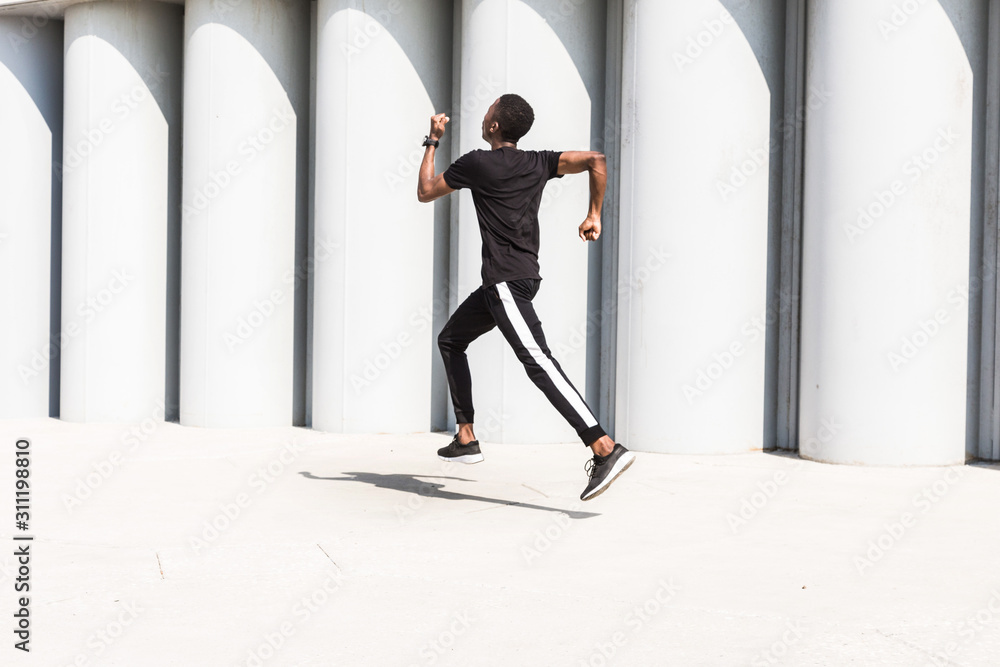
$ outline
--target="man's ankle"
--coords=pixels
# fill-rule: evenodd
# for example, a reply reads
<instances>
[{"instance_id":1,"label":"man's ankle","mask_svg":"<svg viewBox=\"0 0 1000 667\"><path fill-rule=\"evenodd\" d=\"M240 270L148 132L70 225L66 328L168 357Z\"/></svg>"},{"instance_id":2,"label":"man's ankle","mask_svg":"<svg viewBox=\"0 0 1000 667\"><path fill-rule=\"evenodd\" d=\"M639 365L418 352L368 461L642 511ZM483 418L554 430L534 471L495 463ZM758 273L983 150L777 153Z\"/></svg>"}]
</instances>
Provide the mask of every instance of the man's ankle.
<instances>
[{"instance_id":1,"label":"man's ankle","mask_svg":"<svg viewBox=\"0 0 1000 667\"><path fill-rule=\"evenodd\" d=\"M460 425L457 434L459 443L464 445L476 441L474 433L471 426Z\"/></svg>"},{"instance_id":2,"label":"man's ankle","mask_svg":"<svg viewBox=\"0 0 1000 667\"><path fill-rule=\"evenodd\" d=\"M590 445L591 448L597 456L607 456L613 451L615 444L606 434Z\"/></svg>"}]
</instances>

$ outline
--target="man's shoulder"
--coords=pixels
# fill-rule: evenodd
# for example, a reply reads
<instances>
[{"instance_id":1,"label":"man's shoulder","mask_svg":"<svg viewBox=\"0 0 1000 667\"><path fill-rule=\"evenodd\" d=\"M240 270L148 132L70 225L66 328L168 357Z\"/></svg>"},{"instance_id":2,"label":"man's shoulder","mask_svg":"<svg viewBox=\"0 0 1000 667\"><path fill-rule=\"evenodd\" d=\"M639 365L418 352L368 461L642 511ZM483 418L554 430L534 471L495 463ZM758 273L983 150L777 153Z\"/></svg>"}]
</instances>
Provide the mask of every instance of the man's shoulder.
<instances>
[{"instance_id":1,"label":"man's shoulder","mask_svg":"<svg viewBox=\"0 0 1000 667\"><path fill-rule=\"evenodd\" d=\"M493 157L498 159L502 158L504 151L499 150L473 149L463 154L459 159L480 160L480 159ZM545 149L526 149L516 148L514 153L526 157L558 157L564 151Z\"/></svg>"},{"instance_id":2,"label":"man's shoulder","mask_svg":"<svg viewBox=\"0 0 1000 667\"><path fill-rule=\"evenodd\" d=\"M474 149L465 153L458 158L460 160L476 160L480 158L489 151L481 149Z\"/></svg>"},{"instance_id":3,"label":"man's shoulder","mask_svg":"<svg viewBox=\"0 0 1000 667\"><path fill-rule=\"evenodd\" d=\"M535 169L545 173L548 178L561 177L561 175L557 173L560 157L563 151L547 149L524 151L530 154L530 159L533 163Z\"/></svg>"},{"instance_id":4,"label":"man's shoulder","mask_svg":"<svg viewBox=\"0 0 1000 667\"><path fill-rule=\"evenodd\" d=\"M536 163L546 170L554 173L558 165L561 155L563 151L547 149L531 150L532 158Z\"/></svg>"}]
</instances>

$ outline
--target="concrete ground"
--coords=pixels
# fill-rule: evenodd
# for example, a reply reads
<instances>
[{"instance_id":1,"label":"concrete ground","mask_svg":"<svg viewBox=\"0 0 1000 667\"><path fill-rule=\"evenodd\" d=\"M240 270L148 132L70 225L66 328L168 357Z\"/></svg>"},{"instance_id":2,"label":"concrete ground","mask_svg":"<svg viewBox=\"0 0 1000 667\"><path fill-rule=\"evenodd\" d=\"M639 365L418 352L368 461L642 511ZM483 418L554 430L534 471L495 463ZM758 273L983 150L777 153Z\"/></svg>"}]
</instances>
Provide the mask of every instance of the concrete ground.
<instances>
[{"instance_id":1,"label":"concrete ground","mask_svg":"<svg viewBox=\"0 0 1000 667\"><path fill-rule=\"evenodd\" d=\"M208 430L168 425L79 425L43 420L1 423L0 507L0 612L6 620L0 665L237 666L282 665L381 666L819 665L999 665L1000 661L1000 468L982 465L947 468L866 468L818 464L766 453L712 457L643 454L605 495L581 504L587 454L580 445L484 445L485 462L472 466L442 464L434 453L450 439L443 434L340 436L299 429ZM17 604L14 534L31 534L30 654L15 649L11 619ZM31 517L27 533L14 529L14 451L17 437L30 438Z\"/></svg>"}]
</instances>

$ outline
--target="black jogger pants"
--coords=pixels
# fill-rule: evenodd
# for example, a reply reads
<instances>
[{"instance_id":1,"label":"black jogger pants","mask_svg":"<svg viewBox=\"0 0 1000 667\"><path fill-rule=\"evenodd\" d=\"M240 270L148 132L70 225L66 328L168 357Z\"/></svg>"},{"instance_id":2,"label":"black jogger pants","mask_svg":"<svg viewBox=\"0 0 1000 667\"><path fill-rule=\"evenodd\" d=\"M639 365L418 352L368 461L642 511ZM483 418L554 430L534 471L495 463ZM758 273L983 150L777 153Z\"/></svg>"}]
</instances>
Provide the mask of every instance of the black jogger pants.
<instances>
[{"instance_id":1,"label":"black jogger pants","mask_svg":"<svg viewBox=\"0 0 1000 667\"><path fill-rule=\"evenodd\" d=\"M539 288L540 279L521 279L478 288L457 309L438 336L438 343L443 359L458 423L474 423L471 377L466 352L470 342L497 326L524 366L529 377L577 432L585 446L606 434L584 401L550 353L538 318L531 302Z\"/></svg>"}]
</instances>

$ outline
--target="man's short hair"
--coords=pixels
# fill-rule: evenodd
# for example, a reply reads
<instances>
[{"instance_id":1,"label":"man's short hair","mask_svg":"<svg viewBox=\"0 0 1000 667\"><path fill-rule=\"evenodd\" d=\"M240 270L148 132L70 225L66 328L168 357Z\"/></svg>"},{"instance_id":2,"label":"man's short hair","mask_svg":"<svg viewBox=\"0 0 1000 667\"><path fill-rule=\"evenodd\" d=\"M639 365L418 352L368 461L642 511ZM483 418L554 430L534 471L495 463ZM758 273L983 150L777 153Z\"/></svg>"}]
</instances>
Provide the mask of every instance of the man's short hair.
<instances>
[{"instance_id":1,"label":"man's short hair","mask_svg":"<svg viewBox=\"0 0 1000 667\"><path fill-rule=\"evenodd\" d=\"M496 109L496 121L498 122L502 140L517 143L530 129L534 120L533 108L521 96L514 94L504 94L499 99Z\"/></svg>"}]
</instances>

